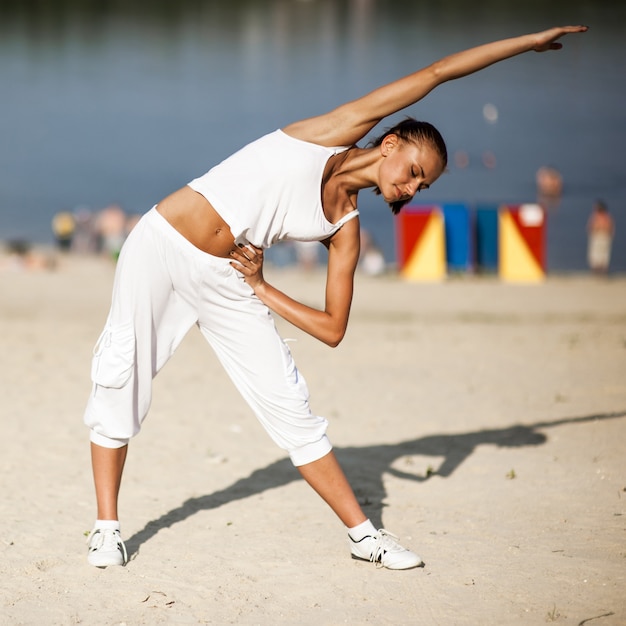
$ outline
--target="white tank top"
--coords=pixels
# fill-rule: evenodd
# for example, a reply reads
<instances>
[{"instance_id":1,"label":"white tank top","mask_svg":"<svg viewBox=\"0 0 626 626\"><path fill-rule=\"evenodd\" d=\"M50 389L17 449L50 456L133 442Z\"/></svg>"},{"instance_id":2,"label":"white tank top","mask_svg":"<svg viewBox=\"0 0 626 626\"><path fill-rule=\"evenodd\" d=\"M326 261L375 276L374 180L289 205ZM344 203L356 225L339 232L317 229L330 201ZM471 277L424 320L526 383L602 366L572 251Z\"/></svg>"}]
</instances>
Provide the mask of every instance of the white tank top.
<instances>
[{"instance_id":1,"label":"white tank top","mask_svg":"<svg viewBox=\"0 0 626 626\"><path fill-rule=\"evenodd\" d=\"M293 138L279 129L249 144L200 177L191 181L188 186L203 195L229 226L237 244L251 243L258 247L266 248L282 240L321 241L332 235L347 221L358 215L358 209L348 213L336 224L330 223L324 215L321 196L322 177L328 158L343 151L348 147L329 148Z\"/></svg>"}]
</instances>

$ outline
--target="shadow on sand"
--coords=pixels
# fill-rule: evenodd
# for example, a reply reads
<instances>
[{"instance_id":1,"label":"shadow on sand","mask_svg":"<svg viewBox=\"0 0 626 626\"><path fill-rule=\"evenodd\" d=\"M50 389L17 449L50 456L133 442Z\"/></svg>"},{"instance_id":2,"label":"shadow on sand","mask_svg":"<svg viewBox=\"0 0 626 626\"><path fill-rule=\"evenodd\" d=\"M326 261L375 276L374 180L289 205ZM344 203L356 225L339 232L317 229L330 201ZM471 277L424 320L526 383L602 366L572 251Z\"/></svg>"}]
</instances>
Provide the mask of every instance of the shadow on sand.
<instances>
[{"instance_id":1,"label":"shadow on sand","mask_svg":"<svg viewBox=\"0 0 626 626\"><path fill-rule=\"evenodd\" d=\"M501 447L517 448L527 446L539 446L549 439L541 430L566 425L626 417L626 411L617 412L569 418L526 425L518 425L505 428L457 434L435 435L398 443L360 447L334 448L335 453L349 479L364 510L376 527L382 527L382 512L386 495L384 484L385 474L419 482L427 480L433 476L448 477L481 445L490 444ZM191 498L149 523L126 541L129 558L133 559L138 553L141 545L152 538L158 532L188 518L199 511L215 509L225 504L252 496L302 479L289 460L285 458L255 471L224 489L207 495ZM444 459L436 469L425 471L423 475L399 470L393 465L400 459L415 455Z\"/></svg>"}]
</instances>

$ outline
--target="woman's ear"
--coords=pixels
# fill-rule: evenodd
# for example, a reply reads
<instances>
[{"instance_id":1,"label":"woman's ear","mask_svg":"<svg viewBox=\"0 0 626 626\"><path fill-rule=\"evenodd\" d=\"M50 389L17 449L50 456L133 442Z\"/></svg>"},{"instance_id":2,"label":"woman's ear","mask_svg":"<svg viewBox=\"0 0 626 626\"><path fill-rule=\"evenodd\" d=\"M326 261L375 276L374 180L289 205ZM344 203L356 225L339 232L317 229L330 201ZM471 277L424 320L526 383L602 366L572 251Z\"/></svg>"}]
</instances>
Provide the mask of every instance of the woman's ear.
<instances>
[{"instance_id":1,"label":"woman's ear","mask_svg":"<svg viewBox=\"0 0 626 626\"><path fill-rule=\"evenodd\" d=\"M382 156L388 156L398 144L398 136L394 134L390 134L385 137L381 143L381 152Z\"/></svg>"}]
</instances>

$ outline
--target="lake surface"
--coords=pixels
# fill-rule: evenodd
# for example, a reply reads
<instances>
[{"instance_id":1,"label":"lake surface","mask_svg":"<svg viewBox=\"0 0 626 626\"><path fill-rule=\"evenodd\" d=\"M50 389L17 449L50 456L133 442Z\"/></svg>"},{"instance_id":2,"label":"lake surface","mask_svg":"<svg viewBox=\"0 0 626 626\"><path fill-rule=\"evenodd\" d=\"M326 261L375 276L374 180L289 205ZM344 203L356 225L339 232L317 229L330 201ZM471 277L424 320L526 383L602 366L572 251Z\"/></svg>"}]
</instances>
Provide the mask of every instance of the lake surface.
<instances>
[{"instance_id":1,"label":"lake surface","mask_svg":"<svg viewBox=\"0 0 626 626\"><path fill-rule=\"evenodd\" d=\"M575 0L550 2L442 1L435 3L364 0L157 1L142 3L64 1L27 3L14 0L0 4L0 80L3 87L0 126L0 241L20 237L39 242L52 242L50 223L55 212L83 207L96 210L117 202L129 213L143 213L165 195L188 182L249 141L291 121L320 113L453 52L494 39L539 30L561 22L589 24L588 34L564 39L563 51L542 54L528 53L443 87L373 131L372 137L407 114L435 123L446 139L450 155L464 151L470 164L461 170L451 159L449 170L419 202L515 203L536 201L535 172L545 164L559 169L565 186L560 204L549 213L547 234L548 270L561 271L586 270L586 221L595 198L605 199L617 223L612 269L626 272L626 170L623 155L626 132L626 3ZM367 190L358 198L363 222L390 261L394 259L394 223L386 204ZM485 153L495 156L495 168L484 167Z\"/></svg>"}]
</instances>

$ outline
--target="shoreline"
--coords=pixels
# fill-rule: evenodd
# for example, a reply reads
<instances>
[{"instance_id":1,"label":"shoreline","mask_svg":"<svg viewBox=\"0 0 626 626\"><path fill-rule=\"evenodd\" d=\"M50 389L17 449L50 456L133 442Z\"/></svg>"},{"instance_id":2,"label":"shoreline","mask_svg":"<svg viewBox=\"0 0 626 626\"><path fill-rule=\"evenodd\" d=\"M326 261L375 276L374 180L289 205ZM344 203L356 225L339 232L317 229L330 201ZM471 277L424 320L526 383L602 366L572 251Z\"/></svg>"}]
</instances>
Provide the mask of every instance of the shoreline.
<instances>
[{"instance_id":1,"label":"shoreline","mask_svg":"<svg viewBox=\"0 0 626 626\"><path fill-rule=\"evenodd\" d=\"M60 251L56 246L52 245L31 245L25 253L12 252L6 249L0 249L0 273L7 271L54 271L77 264L96 264L115 265L115 261L107 257L106 253L77 253ZM448 271L444 279L432 281L407 280L400 277L396 263L387 263L384 271L379 275L367 276L365 272L357 269L357 276L366 276L373 280L396 280L408 285L424 285L477 280L495 280L503 284L518 285L538 285L553 279L583 279L588 278L599 281L608 280L622 280L626 278L626 271L609 271L607 275L595 275L589 270L548 270L544 279L535 282L509 281L501 279L497 271ZM312 269L300 268L295 261L286 265L278 265L266 259L266 266L276 275L293 273L307 275L325 275L325 266L322 262Z\"/></svg>"}]
</instances>

